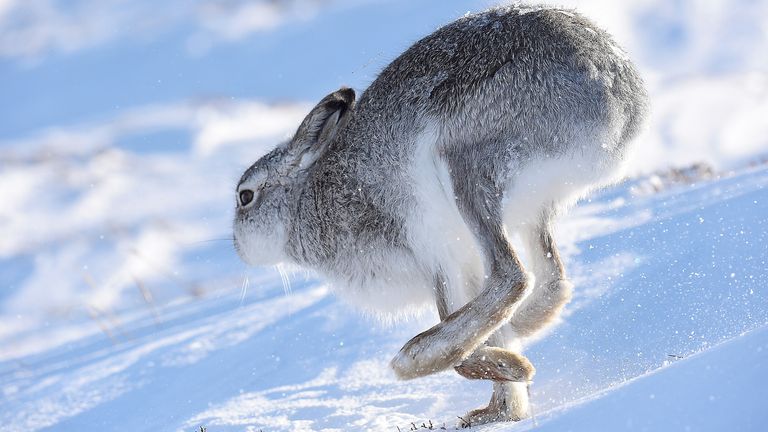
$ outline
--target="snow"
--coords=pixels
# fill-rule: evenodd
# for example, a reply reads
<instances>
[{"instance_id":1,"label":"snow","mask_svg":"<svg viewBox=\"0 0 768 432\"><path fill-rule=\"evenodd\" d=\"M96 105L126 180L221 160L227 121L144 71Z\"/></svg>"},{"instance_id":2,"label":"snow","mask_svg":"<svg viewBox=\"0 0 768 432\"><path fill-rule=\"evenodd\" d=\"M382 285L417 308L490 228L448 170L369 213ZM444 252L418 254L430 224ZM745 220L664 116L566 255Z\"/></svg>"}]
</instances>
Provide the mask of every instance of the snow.
<instances>
[{"instance_id":1,"label":"snow","mask_svg":"<svg viewBox=\"0 0 768 432\"><path fill-rule=\"evenodd\" d=\"M343 83L361 90L385 64L417 38L468 11L487 7L484 1L250 2L232 2L212 13L219 3L178 1L156 8L154 2L27 1L0 1L0 69L3 98L0 107L0 422L6 430L211 430L403 430L426 423L452 428L460 415L487 402L491 385L444 373L408 382L397 381L387 364L404 342L437 321L433 310L406 322L384 325L337 301L324 280L279 268L245 268L232 249L230 228L235 183L248 164L289 135L313 102ZM537 421L486 426L477 430L762 430L768 416L759 403L765 400L768 311L768 167L760 163L766 148L768 37L768 2L623 1L569 2L612 32L647 77L653 103L652 118L631 168L638 174L703 160L715 166L715 178L676 183L673 176L641 176L580 203L558 226L557 238L576 288L574 299L555 328L527 342L526 354L538 369L531 391ZM151 16L144 31L119 24Z\"/></svg>"},{"instance_id":2,"label":"snow","mask_svg":"<svg viewBox=\"0 0 768 432\"><path fill-rule=\"evenodd\" d=\"M574 404L559 408L538 417L536 430L566 432L602 430L649 431L669 430L690 431L722 431L726 430L755 431L763 430L768 416L764 412L765 402L768 398L768 388L756 384L768 380L768 329L763 328L735 338L691 357L675 360L668 366L600 392ZM502 426L486 430L505 430Z\"/></svg>"}]
</instances>

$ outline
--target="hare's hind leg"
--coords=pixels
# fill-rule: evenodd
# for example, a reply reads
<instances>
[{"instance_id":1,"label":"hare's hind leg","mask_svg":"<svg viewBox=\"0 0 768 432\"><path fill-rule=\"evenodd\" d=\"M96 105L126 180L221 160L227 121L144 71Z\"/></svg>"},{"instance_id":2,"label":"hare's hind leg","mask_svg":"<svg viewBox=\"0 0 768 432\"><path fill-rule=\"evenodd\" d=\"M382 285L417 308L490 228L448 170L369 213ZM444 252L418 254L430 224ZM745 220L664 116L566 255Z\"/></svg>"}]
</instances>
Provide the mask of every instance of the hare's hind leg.
<instances>
[{"instance_id":1,"label":"hare's hind leg","mask_svg":"<svg viewBox=\"0 0 768 432\"><path fill-rule=\"evenodd\" d=\"M531 269L535 275L535 286L516 309L508 325L502 327L489 338L488 344L509 349L518 344L515 339L529 336L540 330L557 317L570 298L572 286L566 278L564 268L551 233L549 218L542 218L538 225L521 233L529 252ZM462 418L462 426L472 426L500 420L519 420L529 415L528 384L524 382L507 382L496 379L494 383L494 390L488 407L471 411Z\"/></svg>"},{"instance_id":2,"label":"hare's hind leg","mask_svg":"<svg viewBox=\"0 0 768 432\"><path fill-rule=\"evenodd\" d=\"M551 228L548 217L543 217L538 225L533 228L521 232L529 253L531 269L536 277L535 285L530 293L520 304L513 315L510 324L517 337L526 337L532 335L543 328L557 317L571 297L572 285L566 278L565 270L551 232Z\"/></svg>"},{"instance_id":3,"label":"hare's hind leg","mask_svg":"<svg viewBox=\"0 0 768 432\"><path fill-rule=\"evenodd\" d=\"M529 416L530 411L528 391L528 386L535 370L530 365L530 371L524 379L510 380L502 380L491 378L493 382L493 393L487 407L473 410L461 417L460 427L469 427L499 421L517 421ZM517 338L511 326L505 325L491 335L486 343L486 347L480 348L469 358L481 353L483 348L495 350L506 353L508 357L514 356L525 360L525 364L531 365L526 358L518 353L520 348ZM461 373L458 367L457 372Z\"/></svg>"},{"instance_id":4,"label":"hare's hind leg","mask_svg":"<svg viewBox=\"0 0 768 432\"><path fill-rule=\"evenodd\" d=\"M457 366L481 345L497 330L509 320L515 305L522 296L527 286L527 276L522 265L507 239L502 223L501 190L494 185L491 173L461 165L468 159L457 159L448 161L451 166L453 188L459 210L465 222L475 235L478 247L482 253L486 272L482 291L465 305L449 315L437 325L411 339L400 351L391 364L397 375L404 380L426 375Z\"/></svg>"}]
</instances>

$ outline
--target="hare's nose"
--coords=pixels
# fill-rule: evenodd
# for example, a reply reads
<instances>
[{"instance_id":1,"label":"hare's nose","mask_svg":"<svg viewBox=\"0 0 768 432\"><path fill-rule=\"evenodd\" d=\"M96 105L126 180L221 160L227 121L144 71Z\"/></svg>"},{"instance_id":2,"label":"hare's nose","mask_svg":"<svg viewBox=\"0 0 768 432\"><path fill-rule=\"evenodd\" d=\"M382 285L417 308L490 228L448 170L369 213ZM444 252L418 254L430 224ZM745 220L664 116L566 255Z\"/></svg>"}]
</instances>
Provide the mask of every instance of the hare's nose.
<instances>
[{"instance_id":1,"label":"hare's nose","mask_svg":"<svg viewBox=\"0 0 768 432\"><path fill-rule=\"evenodd\" d=\"M245 206L249 204L253 199L255 193L251 190L245 189L241 191L240 190L239 197L241 206Z\"/></svg>"}]
</instances>

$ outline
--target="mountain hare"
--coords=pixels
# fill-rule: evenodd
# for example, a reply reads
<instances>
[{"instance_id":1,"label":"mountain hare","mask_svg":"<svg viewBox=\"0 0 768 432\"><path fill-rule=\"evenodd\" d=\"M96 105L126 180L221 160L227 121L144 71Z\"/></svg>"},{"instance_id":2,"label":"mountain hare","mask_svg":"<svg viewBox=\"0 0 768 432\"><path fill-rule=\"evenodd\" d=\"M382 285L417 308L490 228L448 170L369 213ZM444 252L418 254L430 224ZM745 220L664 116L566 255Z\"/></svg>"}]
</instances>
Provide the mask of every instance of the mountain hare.
<instances>
[{"instance_id":1,"label":"mountain hare","mask_svg":"<svg viewBox=\"0 0 768 432\"><path fill-rule=\"evenodd\" d=\"M638 134L647 111L647 94L634 66L607 34L578 13L557 9L510 6L463 17L419 41L385 68L356 103L354 90L345 87L323 98L302 122L294 136L254 163L243 175L237 187L238 202L234 224L234 242L240 256L253 266L287 262L315 270L332 281L341 297L369 311L403 313L431 304L436 306L441 322L410 340L390 363L398 378L409 379L452 368L466 378L493 380L495 386L489 406L463 416L464 425L523 418L529 414L527 387L535 368L519 352L518 339L535 333L558 315L572 292L550 230L554 216L588 192L618 180L630 141ZM521 234L529 259L527 272L509 241L509 231Z\"/></svg>"}]
</instances>

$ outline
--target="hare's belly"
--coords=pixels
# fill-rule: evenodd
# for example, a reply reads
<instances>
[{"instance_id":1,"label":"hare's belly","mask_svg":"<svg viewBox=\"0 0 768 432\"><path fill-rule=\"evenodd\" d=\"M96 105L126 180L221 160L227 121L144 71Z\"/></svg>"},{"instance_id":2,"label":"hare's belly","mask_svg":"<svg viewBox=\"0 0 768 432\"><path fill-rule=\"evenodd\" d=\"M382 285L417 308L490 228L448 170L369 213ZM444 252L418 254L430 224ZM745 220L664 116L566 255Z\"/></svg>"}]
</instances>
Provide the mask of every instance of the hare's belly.
<instances>
[{"instance_id":1,"label":"hare's belly","mask_svg":"<svg viewBox=\"0 0 768 432\"><path fill-rule=\"evenodd\" d=\"M381 318L395 318L399 316L414 315L427 306L434 304L434 290L433 279L425 269L416 262L413 254L404 249L381 249L376 251L361 251L353 257L349 258L349 267L343 273L335 272L329 278L335 291L343 300L364 311Z\"/></svg>"},{"instance_id":2,"label":"hare's belly","mask_svg":"<svg viewBox=\"0 0 768 432\"><path fill-rule=\"evenodd\" d=\"M503 202L505 224L513 230L525 225L540 223L543 211L563 211L594 190L614 183L620 179L623 174L624 163L599 149L590 151L580 151L555 158L535 159L527 162L525 166L512 168L513 175L508 185Z\"/></svg>"}]
</instances>

